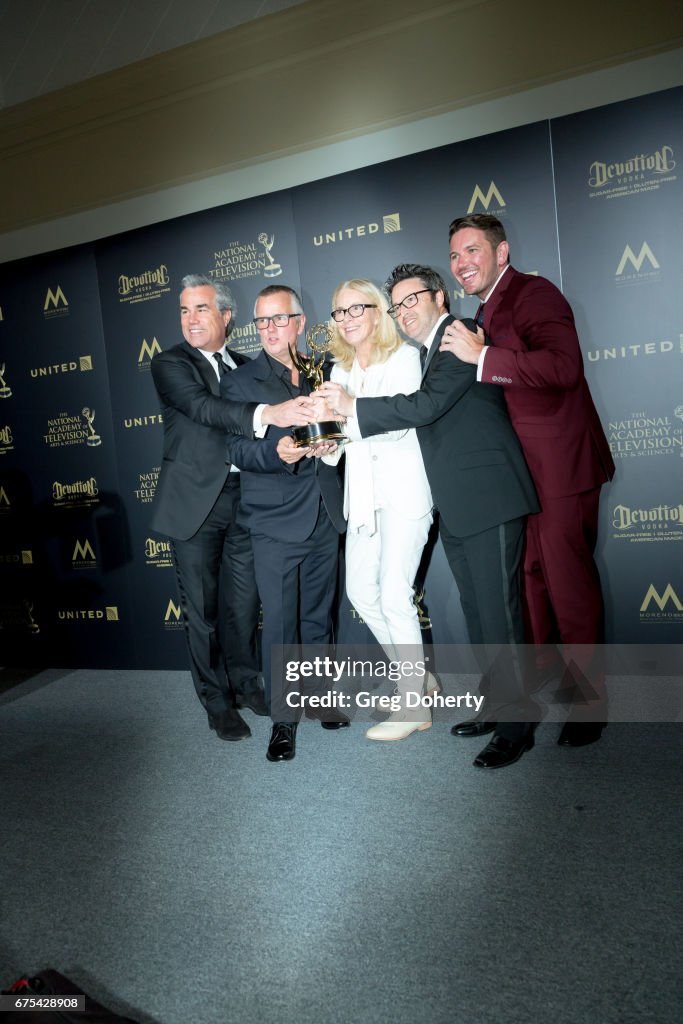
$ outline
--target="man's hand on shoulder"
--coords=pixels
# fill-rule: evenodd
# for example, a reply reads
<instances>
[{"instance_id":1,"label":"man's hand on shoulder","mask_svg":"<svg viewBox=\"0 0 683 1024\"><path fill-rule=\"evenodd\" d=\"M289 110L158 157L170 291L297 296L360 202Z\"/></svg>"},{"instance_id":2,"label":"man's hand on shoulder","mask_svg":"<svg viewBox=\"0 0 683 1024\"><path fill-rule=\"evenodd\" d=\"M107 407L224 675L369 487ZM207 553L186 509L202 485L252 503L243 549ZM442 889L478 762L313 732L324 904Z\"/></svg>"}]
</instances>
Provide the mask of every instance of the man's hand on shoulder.
<instances>
[{"instance_id":1,"label":"man's hand on shoulder","mask_svg":"<svg viewBox=\"0 0 683 1024\"><path fill-rule=\"evenodd\" d=\"M455 320L445 328L440 347L440 351L448 352L454 355L464 362L477 365L482 349L486 343L483 329L479 326L476 333L472 332L460 320Z\"/></svg>"}]
</instances>

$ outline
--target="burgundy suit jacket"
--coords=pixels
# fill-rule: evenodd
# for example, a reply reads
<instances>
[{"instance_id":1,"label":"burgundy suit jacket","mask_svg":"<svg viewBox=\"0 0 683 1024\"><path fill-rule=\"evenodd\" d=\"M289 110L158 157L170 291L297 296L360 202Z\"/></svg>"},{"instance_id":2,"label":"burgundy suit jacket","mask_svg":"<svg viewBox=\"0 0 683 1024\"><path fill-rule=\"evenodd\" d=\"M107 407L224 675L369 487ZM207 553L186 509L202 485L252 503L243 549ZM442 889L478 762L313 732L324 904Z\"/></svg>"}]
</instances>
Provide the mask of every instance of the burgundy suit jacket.
<instances>
[{"instance_id":1,"label":"burgundy suit jacket","mask_svg":"<svg viewBox=\"0 0 683 1024\"><path fill-rule=\"evenodd\" d=\"M511 421L519 439L539 497L562 497L595 488L612 478L615 469L613 459L584 375L582 356L571 308L559 289L545 278L523 274L510 267L500 280L491 297L484 305L484 329L492 341L484 359L482 381L503 386Z\"/></svg>"}]
</instances>

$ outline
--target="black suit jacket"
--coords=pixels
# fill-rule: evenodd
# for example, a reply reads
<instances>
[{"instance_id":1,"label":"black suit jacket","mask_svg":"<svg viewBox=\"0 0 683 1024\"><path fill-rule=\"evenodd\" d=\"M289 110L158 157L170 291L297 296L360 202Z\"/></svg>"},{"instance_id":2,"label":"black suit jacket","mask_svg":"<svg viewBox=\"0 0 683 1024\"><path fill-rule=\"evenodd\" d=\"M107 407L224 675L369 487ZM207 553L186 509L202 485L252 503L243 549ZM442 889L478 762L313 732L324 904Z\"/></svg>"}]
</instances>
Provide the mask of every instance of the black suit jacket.
<instances>
[{"instance_id":1,"label":"black suit jacket","mask_svg":"<svg viewBox=\"0 0 683 1024\"><path fill-rule=\"evenodd\" d=\"M186 540L193 536L205 521L224 485L230 468L226 461L225 443L226 432L251 433L255 403L241 404L227 402L220 398L218 377L202 353L183 342L158 354L152 359L151 372L160 399L164 428L164 450L151 523L152 529L178 540ZM230 350L230 354L238 366L249 361L240 353Z\"/></svg>"},{"instance_id":2,"label":"black suit jacket","mask_svg":"<svg viewBox=\"0 0 683 1024\"><path fill-rule=\"evenodd\" d=\"M344 532L346 526L343 514L343 494L338 468L326 465L316 458L304 459L290 466L280 460L276 450L278 440L291 432L287 429L270 426L264 439L232 436L227 437L228 457L241 471L241 522L253 532L284 541L300 541L310 536L316 524L321 495L330 519L339 533ZM232 400L271 404L277 404L292 397L279 365L262 351L257 358L222 378L221 395Z\"/></svg>"},{"instance_id":3,"label":"black suit jacket","mask_svg":"<svg viewBox=\"0 0 683 1024\"><path fill-rule=\"evenodd\" d=\"M432 347L420 390L408 396L402 395L357 399L356 408L359 427L363 437L403 427L415 426L435 504L448 531L455 536L469 536L539 509L534 487L517 438L509 419L502 390L496 386L476 383L476 367L438 350L445 327L455 319L450 315L440 325ZM472 320L464 320L470 330L477 330Z\"/></svg>"}]
</instances>

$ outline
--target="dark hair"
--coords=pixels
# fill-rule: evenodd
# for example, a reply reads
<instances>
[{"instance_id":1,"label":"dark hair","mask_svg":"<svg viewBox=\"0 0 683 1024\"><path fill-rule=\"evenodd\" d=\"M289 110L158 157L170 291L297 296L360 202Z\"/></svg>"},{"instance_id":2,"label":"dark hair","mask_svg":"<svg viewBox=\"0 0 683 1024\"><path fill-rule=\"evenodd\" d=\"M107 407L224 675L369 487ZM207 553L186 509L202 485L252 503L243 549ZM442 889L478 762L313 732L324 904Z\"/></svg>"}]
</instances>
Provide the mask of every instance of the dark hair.
<instances>
[{"instance_id":1,"label":"dark hair","mask_svg":"<svg viewBox=\"0 0 683 1024\"><path fill-rule=\"evenodd\" d=\"M402 264L395 267L392 271L384 285L384 289L388 296L390 301L393 288L399 283L410 278L419 278L425 288L434 292L442 291L444 298L444 306L450 312L450 298L447 286L438 272L432 268L416 264Z\"/></svg>"},{"instance_id":2,"label":"dark hair","mask_svg":"<svg viewBox=\"0 0 683 1024\"><path fill-rule=\"evenodd\" d=\"M222 282L213 280L204 275L196 274L188 274L181 279L181 289L209 286L214 290L218 310L222 313L230 311L232 315L226 329L226 338L229 336L235 325L235 318L237 311L237 305L232 293L228 286Z\"/></svg>"},{"instance_id":3,"label":"dark hair","mask_svg":"<svg viewBox=\"0 0 683 1024\"><path fill-rule=\"evenodd\" d=\"M256 315L256 304L260 298L268 297L280 293L284 293L289 294L293 302L293 312L300 315L304 314L301 301L296 291L291 287L284 285L269 285L262 289L256 297L254 304L254 315Z\"/></svg>"},{"instance_id":4,"label":"dark hair","mask_svg":"<svg viewBox=\"0 0 683 1024\"><path fill-rule=\"evenodd\" d=\"M504 226L496 217L486 214L474 214L457 218L449 226L449 242L455 232L465 228L473 228L483 231L487 239L493 247L497 248L499 244L507 240Z\"/></svg>"}]
</instances>

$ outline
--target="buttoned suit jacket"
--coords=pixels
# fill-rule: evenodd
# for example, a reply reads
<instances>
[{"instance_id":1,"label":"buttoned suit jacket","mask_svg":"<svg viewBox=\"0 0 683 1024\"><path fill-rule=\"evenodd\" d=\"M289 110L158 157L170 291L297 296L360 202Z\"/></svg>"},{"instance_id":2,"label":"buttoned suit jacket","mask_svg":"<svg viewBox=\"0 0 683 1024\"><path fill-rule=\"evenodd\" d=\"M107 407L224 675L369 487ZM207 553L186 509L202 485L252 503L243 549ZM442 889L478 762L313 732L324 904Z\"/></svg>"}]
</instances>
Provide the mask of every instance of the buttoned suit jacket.
<instances>
[{"instance_id":1,"label":"buttoned suit jacket","mask_svg":"<svg viewBox=\"0 0 683 1024\"><path fill-rule=\"evenodd\" d=\"M160 399L164 429L162 462L152 514L151 525L154 530L177 540L186 540L193 536L206 520L225 484L230 467L226 460L225 432L252 433L253 414L257 403L238 404L221 400L218 376L202 353L184 341L170 349L157 353L151 363L152 376ZM247 362L246 357L230 349L230 354L237 366Z\"/></svg>"},{"instance_id":2,"label":"buttoned suit jacket","mask_svg":"<svg viewBox=\"0 0 683 1024\"><path fill-rule=\"evenodd\" d=\"M435 505L450 534L466 537L539 510L536 494L517 438L511 424L500 387L476 383L476 367L461 361L451 354L438 351L445 327L455 319L449 315L440 325L430 350L420 390L412 394L356 399L356 414L361 435L365 436L405 426L415 427ZM473 321L464 321L473 330Z\"/></svg>"},{"instance_id":3,"label":"buttoned suit jacket","mask_svg":"<svg viewBox=\"0 0 683 1024\"><path fill-rule=\"evenodd\" d=\"M484 328L493 343L485 355L481 380L498 386L504 394L512 423L519 439L540 498L569 496L598 487L612 477L615 469L610 450L584 375L583 361L571 307L559 290L545 278L520 273L510 266L484 306Z\"/></svg>"},{"instance_id":4,"label":"buttoned suit jacket","mask_svg":"<svg viewBox=\"0 0 683 1024\"><path fill-rule=\"evenodd\" d=\"M227 438L228 459L241 469L241 500L239 521L252 532L285 542L306 540L311 534L317 521L321 496L332 524L339 533L344 532L343 497L340 475L336 467L325 465L318 458L304 459L290 466L282 462L277 453L277 443L281 437L290 434L289 429L270 426L264 439L232 435ZM262 350L259 355L224 377L221 383L221 395L234 401L277 404L292 397L284 381L278 375Z\"/></svg>"}]
</instances>

